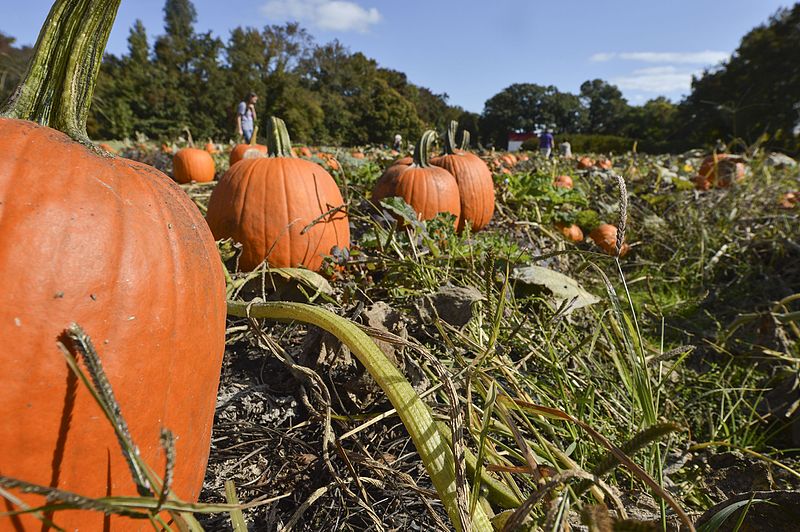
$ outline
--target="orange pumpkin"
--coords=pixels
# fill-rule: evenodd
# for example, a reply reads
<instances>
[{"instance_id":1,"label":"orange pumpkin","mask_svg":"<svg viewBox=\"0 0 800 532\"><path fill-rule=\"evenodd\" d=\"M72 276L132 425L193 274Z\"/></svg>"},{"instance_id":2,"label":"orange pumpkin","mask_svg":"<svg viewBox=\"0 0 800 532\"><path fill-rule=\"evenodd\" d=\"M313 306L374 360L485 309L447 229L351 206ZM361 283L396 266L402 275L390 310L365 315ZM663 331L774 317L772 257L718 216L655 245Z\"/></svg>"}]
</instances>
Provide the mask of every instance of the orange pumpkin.
<instances>
[{"instance_id":1,"label":"orange pumpkin","mask_svg":"<svg viewBox=\"0 0 800 532\"><path fill-rule=\"evenodd\" d=\"M211 195L207 213L207 221L216 239L231 237L242 244L243 250L238 267L245 271L253 269L266 259L271 267L304 267L317 271L333 247L348 248L350 241L349 221L346 213L335 208L343 207L344 200L332 176L320 166L310 161L293 157L290 140L283 121L271 116L268 134L269 157L246 159L231 167L221 179Z\"/></svg>"},{"instance_id":2,"label":"orange pumpkin","mask_svg":"<svg viewBox=\"0 0 800 532\"><path fill-rule=\"evenodd\" d=\"M398 176L408 167L413 163L413 157L404 157L394 161L391 165L389 165L377 181L374 186L371 198L372 202L377 205L383 198L392 196L396 187Z\"/></svg>"},{"instance_id":3,"label":"orange pumpkin","mask_svg":"<svg viewBox=\"0 0 800 532\"><path fill-rule=\"evenodd\" d=\"M574 188L573 187L573 181L571 177L567 175L560 175L555 178L553 185L555 187L570 189Z\"/></svg>"},{"instance_id":4,"label":"orange pumpkin","mask_svg":"<svg viewBox=\"0 0 800 532\"><path fill-rule=\"evenodd\" d=\"M309 148L305 146L299 148L299 155L302 157L307 158L311 158L313 154Z\"/></svg>"},{"instance_id":5,"label":"orange pumpkin","mask_svg":"<svg viewBox=\"0 0 800 532\"><path fill-rule=\"evenodd\" d=\"M385 197L394 196L402 197L417 213L418 218L422 220L432 219L441 212L449 212L455 215L456 219L455 223L457 227L461 211L461 205L458 186L455 178L447 170L430 164L429 155L436 133L430 129L423 134L415 150L414 157L414 163L401 169L395 179L393 187L389 186L373 192L373 202L379 201Z\"/></svg>"},{"instance_id":6,"label":"orange pumpkin","mask_svg":"<svg viewBox=\"0 0 800 532\"><path fill-rule=\"evenodd\" d=\"M215 154L219 152L219 151L214 143L210 140L206 143L206 144L204 148L207 153L211 154Z\"/></svg>"},{"instance_id":7,"label":"orange pumpkin","mask_svg":"<svg viewBox=\"0 0 800 532\"><path fill-rule=\"evenodd\" d=\"M589 233L590 238L607 253L611 255L615 255L617 251L617 227L611 224L602 224ZM620 254L620 257L624 256L629 250L629 246L627 243L623 243Z\"/></svg>"},{"instance_id":8,"label":"orange pumpkin","mask_svg":"<svg viewBox=\"0 0 800 532\"><path fill-rule=\"evenodd\" d=\"M117 154L117 151L107 143L102 143L97 146L101 149L112 154Z\"/></svg>"},{"instance_id":9,"label":"orange pumpkin","mask_svg":"<svg viewBox=\"0 0 800 532\"><path fill-rule=\"evenodd\" d=\"M363 159L365 158L365 154L363 152L357 151L356 152L352 152L352 157L356 159Z\"/></svg>"},{"instance_id":10,"label":"orange pumpkin","mask_svg":"<svg viewBox=\"0 0 800 532\"><path fill-rule=\"evenodd\" d=\"M729 186L735 181L741 181L745 176L745 167L741 158L730 154L719 153L709 156L704 159L698 172L698 181L701 179L708 182L708 187L719 187L724 188Z\"/></svg>"},{"instance_id":11,"label":"orange pumpkin","mask_svg":"<svg viewBox=\"0 0 800 532\"><path fill-rule=\"evenodd\" d=\"M800 192L788 192L783 194L779 202L779 207L785 209L791 209L797 206L800 201Z\"/></svg>"},{"instance_id":12,"label":"orange pumpkin","mask_svg":"<svg viewBox=\"0 0 800 532\"><path fill-rule=\"evenodd\" d=\"M488 224L493 215L495 206L495 194L491 171L482 159L466 150L469 140L469 133L465 130L461 149L456 149L455 142L456 133L458 122L452 121L445 137L445 155L431 159L430 164L443 168L454 176L458 185L461 209L461 215L458 221L458 231L463 230L468 222L473 232L479 231Z\"/></svg>"},{"instance_id":13,"label":"orange pumpkin","mask_svg":"<svg viewBox=\"0 0 800 532\"><path fill-rule=\"evenodd\" d=\"M69 324L78 322L92 339L141 457L157 472L165 469L159 434L163 426L174 432L177 457L171 489L184 500L197 500L206 468L225 337L225 282L215 242L195 205L169 177L149 166L125 159L101 156L86 148L85 118L103 50L116 12L116 0L99 0L67 10L53 8L35 49L31 64L53 74L46 77L28 75L0 114L16 118L0 118L0 290L4 297L0 309L2 384L0 388L0 474L92 497L138 495L113 429L84 385L70 372L56 343ZM149 522L88 511L60 510L46 516L66 530L148 530ZM0 516L1 530L39 530L45 527L30 514L13 517ZM11 489L11 493L30 506L43 505L45 498ZM62 105L55 107L24 95L48 93ZM49 122L70 133L72 137L46 126ZM3 511L17 508L8 500L4 500ZM64 39L49 39L55 33Z\"/></svg>"},{"instance_id":14,"label":"orange pumpkin","mask_svg":"<svg viewBox=\"0 0 800 532\"><path fill-rule=\"evenodd\" d=\"M215 175L215 164L213 159L207 151L195 148L183 148L176 153L173 157L173 172L175 180L179 183L184 184L192 182L209 182L213 180Z\"/></svg>"},{"instance_id":15,"label":"orange pumpkin","mask_svg":"<svg viewBox=\"0 0 800 532\"><path fill-rule=\"evenodd\" d=\"M594 161L590 158L586 156L579 158L577 165L577 169L589 169L593 167L594 165Z\"/></svg>"},{"instance_id":16,"label":"orange pumpkin","mask_svg":"<svg viewBox=\"0 0 800 532\"><path fill-rule=\"evenodd\" d=\"M579 226L575 224L568 225L561 223L555 223L556 227L563 236L568 240L574 242L581 242L584 240L584 236L583 232Z\"/></svg>"},{"instance_id":17,"label":"orange pumpkin","mask_svg":"<svg viewBox=\"0 0 800 532\"><path fill-rule=\"evenodd\" d=\"M229 156L229 166L232 166L241 160L247 157L256 157L262 154L266 154L268 151L266 146L257 144L257 140L258 127L256 126L254 130L249 144L239 144L234 147Z\"/></svg>"},{"instance_id":18,"label":"orange pumpkin","mask_svg":"<svg viewBox=\"0 0 800 532\"><path fill-rule=\"evenodd\" d=\"M609 170L613 168L613 164L611 160L609 159L604 158L600 158L595 162L595 166L602 169L607 170Z\"/></svg>"}]
</instances>

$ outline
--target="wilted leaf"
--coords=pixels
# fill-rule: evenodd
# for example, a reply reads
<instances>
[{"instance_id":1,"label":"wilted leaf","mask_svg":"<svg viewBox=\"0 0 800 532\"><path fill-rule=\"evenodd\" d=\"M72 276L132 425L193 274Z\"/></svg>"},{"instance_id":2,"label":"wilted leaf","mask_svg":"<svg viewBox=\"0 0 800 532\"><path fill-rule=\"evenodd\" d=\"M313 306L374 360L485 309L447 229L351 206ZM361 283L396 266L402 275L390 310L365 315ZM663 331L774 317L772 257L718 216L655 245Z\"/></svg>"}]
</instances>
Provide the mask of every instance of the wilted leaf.
<instances>
[{"instance_id":1,"label":"wilted leaf","mask_svg":"<svg viewBox=\"0 0 800 532\"><path fill-rule=\"evenodd\" d=\"M511 277L519 283L543 287L550 291L557 304L565 300L571 302L567 312L599 302L598 298L584 289L572 278L558 272L539 266L530 265L524 267L520 267L513 270Z\"/></svg>"}]
</instances>

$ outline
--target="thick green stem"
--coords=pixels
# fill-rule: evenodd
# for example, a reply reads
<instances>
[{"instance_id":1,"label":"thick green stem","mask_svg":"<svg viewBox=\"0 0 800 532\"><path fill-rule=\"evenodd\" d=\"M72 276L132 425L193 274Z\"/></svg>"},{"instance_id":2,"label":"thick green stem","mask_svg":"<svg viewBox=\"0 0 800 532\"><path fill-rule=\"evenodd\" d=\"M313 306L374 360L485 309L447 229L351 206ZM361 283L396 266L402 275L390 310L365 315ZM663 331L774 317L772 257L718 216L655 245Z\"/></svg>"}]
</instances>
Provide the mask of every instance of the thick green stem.
<instances>
[{"instance_id":1,"label":"thick green stem","mask_svg":"<svg viewBox=\"0 0 800 532\"><path fill-rule=\"evenodd\" d=\"M445 135L444 144L444 150L445 154L450 155L454 155L456 152L456 140L457 130L458 124L456 120L450 121L450 122Z\"/></svg>"},{"instance_id":2,"label":"thick green stem","mask_svg":"<svg viewBox=\"0 0 800 532\"><path fill-rule=\"evenodd\" d=\"M415 166L424 167L430 167L429 159L433 146L433 142L436 140L437 136L436 132L432 130L428 130L423 133L416 147L413 158Z\"/></svg>"},{"instance_id":3,"label":"thick green stem","mask_svg":"<svg viewBox=\"0 0 800 532\"><path fill-rule=\"evenodd\" d=\"M370 338L353 323L324 309L312 305L287 302L250 302L228 301L228 314L234 316L298 321L313 324L331 333L344 343L365 367L386 394L411 437L456 530L462 531L456 499L454 454L438 429L429 409L395 365L390 361ZM472 517L472 530L479 532L490 532L492 527L483 509L479 505Z\"/></svg>"},{"instance_id":4,"label":"thick green stem","mask_svg":"<svg viewBox=\"0 0 800 532\"><path fill-rule=\"evenodd\" d=\"M267 136L267 144L269 156L274 157L295 157L291 147L291 141L285 123L282 119L275 117L270 117L268 121Z\"/></svg>"},{"instance_id":5,"label":"thick green stem","mask_svg":"<svg viewBox=\"0 0 800 532\"><path fill-rule=\"evenodd\" d=\"M79 142L89 144L86 128L86 122L96 81L105 47L121 0L56 0L39 35L28 69L22 81L0 111L0 116L33 121L60 130Z\"/></svg>"}]
</instances>

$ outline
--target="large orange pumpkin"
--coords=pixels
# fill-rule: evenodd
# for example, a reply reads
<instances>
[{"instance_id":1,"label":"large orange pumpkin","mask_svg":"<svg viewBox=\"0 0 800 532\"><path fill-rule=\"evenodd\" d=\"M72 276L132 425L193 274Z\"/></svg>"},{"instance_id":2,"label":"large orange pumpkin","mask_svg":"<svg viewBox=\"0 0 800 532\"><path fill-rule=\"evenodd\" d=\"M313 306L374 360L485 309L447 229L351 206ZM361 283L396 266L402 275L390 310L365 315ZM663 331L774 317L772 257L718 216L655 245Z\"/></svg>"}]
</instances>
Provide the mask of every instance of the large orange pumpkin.
<instances>
[{"instance_id":1,"label":"large orange pumpkin","mask_svg":"<svg viewBox=\"0 0 800 532\"><path fill-rule=\"evenodd\" d=\"M721 153L717 154L716 153L704 159L698 172L698 176L695 179L698 184L698 188L707 189L715 186L724 188L729 186L735 181L741 181L745 175L745 167L741 158L730 154Z\"/></svg>"},{"instance_id":2,"label":"large orange pumpkin","mask_svg":"<svg viewBox=\"0 0 800 532\"><path fill-rule=\"evenodd\" d=\"M436 136L435 131L429 130L423 134L415 150L413 164L402 167L394 180L394 187L387 186L373 192L373 202L377 202L386 197L395 196L402 197L416 212L419 219L424 220L432 219L441 212L449 212L456 216L456 226L461 213L461 206L458 185L453 175L443 168L431 165L429 161L429 154Z\"/></svg>"},{"instance_id":3,"label":"large orange pumpkin","mask_svg":"<svg viewBox=\"0 0 800 532\"><path fill-rule=\"evenodd\" d=\"M207 461L225 334L225 282L215 242L197 208L171 179L152 167L90 150L84 124L102 54L119 0L99 0L64 11L65 0L56 3L37 43L31 67L12 101L0 111L0 254L0 344L0 474L92 497L138 495L114 431L94 399L68 368L56 341L72 322L78 323L92 338L129 429L144 461L162 475L165 460L158 440L162 426L175 433L177 458L172 489L181 499L195 500L201 489ZM152 530L147 520L103 516L100 512L60 510L47 517L66 530ZM0 530L39 530L45 527L33 516L0 517ZM45 498L12 490L13 494L30 507L45 504ZM0 511L16 509L12 502L4 499ZM37 123L54 125L71 136Z\"/></svg>"},{"instance_id":4,"label":"large orange pumpkin","mask_svg":"<svg viewBox=\"0 0 800 532\"><path fill-rule=\"evenodd\" d=\"M431 159L430 164L443 168L452 174L457 182L460 196L461 212L458 222L458 230L462 231L468 222L472 231L477 232L487 225L492 218L495 206L495 194L491 171L483 160L465 149L468 144L469 135L468 131L463 132L464 146L460 149L456 149L455 140L458 122L452 121L445 137L445 155Z\"/></svg>"},{"instance_id":5,"label":"large orange pumpkin","mask_svg":"<svg viewBox=\"0 0 800 532\"><path fill-rule=\"evenodd\" d=\"M577 169L589 169L593 167L594 165L594 160L586 156L579 158L577 165Z\"/></svg>"},{"instance_id":6,"label":"large orange pumpkin","mask_svg":"<svg viewBox=\"0 0 800 532\"><path fill-rule=\"evenodd\" d=\"M179 150L173 157L173 173L175 180L179 183L184 184L192 182L209 182L214 179L215 171L215 164L213 159L209 152L196 148L189 147Z\"/></svg>"},{"instance_id":7,"label":"large orange pumpkin","mask_svg":"<svg viewBox=\"0 0 800 532\"><path fill-rule=\"evenodd\" d=\"M332 176L320 166L310 161L294 157L283 120L271 116L268 134L269 157L246 159L231 167L221 179L211 195L207 213L207 221L216 239L229 237L242 244L243 252L239 260L239 269L252 270L265 260L273 267L303 267L318 271L324 258L334 246L348 248L350 235L348 217L343 210L335 210L344 206L343 198Z\"/></svg>"}]
</instances>

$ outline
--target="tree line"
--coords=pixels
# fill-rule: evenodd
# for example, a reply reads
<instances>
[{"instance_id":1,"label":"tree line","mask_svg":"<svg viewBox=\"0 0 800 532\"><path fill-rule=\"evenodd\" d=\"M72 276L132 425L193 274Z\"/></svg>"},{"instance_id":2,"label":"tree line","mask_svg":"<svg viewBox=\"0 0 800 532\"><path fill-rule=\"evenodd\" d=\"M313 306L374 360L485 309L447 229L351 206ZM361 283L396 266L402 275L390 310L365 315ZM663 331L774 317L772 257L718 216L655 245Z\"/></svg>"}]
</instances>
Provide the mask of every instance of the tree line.
<instances>
[{"instance_id":1,"label":"tree line","mask_svg":"<svg viewBox=\"0 0 800 532\"><path fill-rule=\"evenodd\" d=\"M384 68L360 52L352 52L336 40L320 45L298 23L232 30L227 40L195 30L196 9L190 0L166 0L164 8L165 31L152 42L140 20L129 31L127 55L105 55L90 115L89 132L94 138L127 138L141 132L151 138L173 138L188 128L196 138L227 139L233 137L236 105L251 90L261 96L256 108L261 121L272 114L285 119L294 139L311 144L360 145L370 143L388 144L396 133L413 140L426 128L438 128L455 119L481 144L504 149L509 131L533 131L550 126L562 137L588 136L616 140L616 144L630 147L635 140L643 151L674 151L738 137L749 143L759 139L787 152L800 152L800 60L800 3L777 12L767 22L748 33L730 59L693 79L691 93L678 104L660 96L637 107L628 103L617 86L600 79L586 80L577 94L534 83L515 83L487 100L482 113L472 113L448 103L448 94L439 94L410 82L404 73ZM0 33L0 101L5 99L21 76L31 52L29 47L15 47L13 38Z\"/></svg>"}]
</instances>

